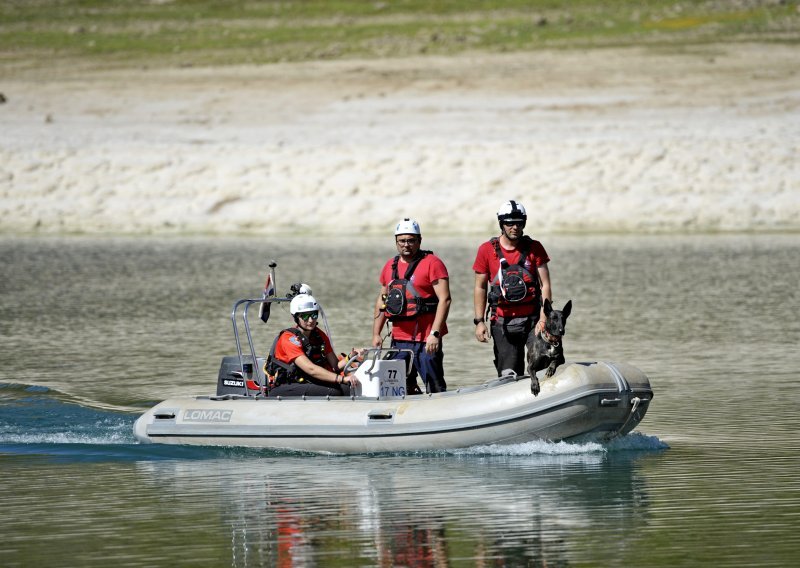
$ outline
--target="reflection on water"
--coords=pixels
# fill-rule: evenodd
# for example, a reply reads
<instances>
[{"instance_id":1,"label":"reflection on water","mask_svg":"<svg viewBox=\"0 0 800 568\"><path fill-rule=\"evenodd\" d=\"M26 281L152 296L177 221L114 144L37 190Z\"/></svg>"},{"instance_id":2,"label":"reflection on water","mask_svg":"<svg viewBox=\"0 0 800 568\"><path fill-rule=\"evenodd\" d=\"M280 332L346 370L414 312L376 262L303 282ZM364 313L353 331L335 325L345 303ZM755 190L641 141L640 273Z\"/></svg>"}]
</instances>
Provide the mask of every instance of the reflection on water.
<instances>
[{"instance_id":1,"label":"reflection on water","mask_svg":"<svg viewBox=\"0 0 800 568\"><path fill-rule=\"evenodd\" d=\"M233 464L224 462L201 463L191 462L145 463L138 467L157 483L167 480L169 494L198 498L207 493L221 500L223 526L229 531L234 565L297 566L317 563L327 556L346 557L357 564L388 566L406 565L443 566L452 558L471 558L474 562L494 564L493 559L503 558L508 563L564 564L567 559L566 539L577 527L582 533L595 524L594 515L599 508L612 513L622 530L630 530L645 517L648 498L644 481L637 474L633 455L608 457L599 453L567 456L417 456L336 458L288 457L260 459Z\"/></svg>"},{"instance_id":2,"label":"reflection on water","mask_svg":"<svg viewBox=\"0 0 800 568\"><path fill-rule=\"evenodd\" d=\"M309 281L325 306L339 350L368 341L379 268L394 251L389 239L333 239L287 243L268 239L0 239L0 530L0 566L206 565L210 566L401 565L795 565L800 559L795 543L800 507L796 427L800 421L798 300L799 236L659 237L550 237L546 238L557 305L574 300L565 343L568 360L605 359L634 363L650 376L656 397L630 448L544 445L421 455L328 457L135 445L129 429L134 417L117 409L141 409L170 395L212 391L220 357L234 351L229 315L234 299L259 295L267 259L279 260L279 285ZM471 321L472 257L481 238L425 239L449 266L454 299L444 353L449 386L472 385L492 375L491 347L475 343ZM270 327L259 326L255 336L263 352L289 316L279 308Z\"/></svg>"}]
</instances>

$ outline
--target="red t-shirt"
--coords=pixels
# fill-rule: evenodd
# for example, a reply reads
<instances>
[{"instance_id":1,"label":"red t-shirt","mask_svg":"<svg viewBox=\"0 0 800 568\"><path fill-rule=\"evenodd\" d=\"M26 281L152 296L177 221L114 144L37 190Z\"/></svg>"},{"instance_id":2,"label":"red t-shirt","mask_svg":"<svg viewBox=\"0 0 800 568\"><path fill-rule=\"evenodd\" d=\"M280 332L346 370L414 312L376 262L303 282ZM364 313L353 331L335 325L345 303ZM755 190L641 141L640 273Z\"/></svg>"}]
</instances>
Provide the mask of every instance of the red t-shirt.
<instances>
[{"instance_id":1,"label":"red t-shirt","mask_svg":"<svg viewBox=\"0 0 800 568\"><path fill-rule=\"evenodd\" d=\"M427 254L418 264L411 278L411 282L421 298L428 298L435 297L433 283L441 279L450 277L444 264L435 254ZM424 341L430 335L436 312L427 312L413 319L405 319L392 322L392 337L399 341ZM380 275L380 282L382 286L387 286L392 279L392 267L394 256L385 263ZM401 258L398 263L398 278L403 278L409 265ZM445 323L439 331L442 337L447 334L447 327Z\"/></svg>"},{"instance_id":2,"label":"red t-shirt","mask_svg":"<svg viewBox=\"0 0 800 568\"><path fill-rule=\"evenodd\" d=\"M293 363L300 355L306 355L300 340L296 335L288 331L283 331L281 334L275 347L275 358L285 363ZM324 352L325 355L334 351L326 334L322 330L316 329L322 339ZM325 368L331 370L326 358Z\"/></svg>"},{"instance_id":3,"label":"red t-shirt","mask_svg":"<svg viewBox=\"0 0 800 568\"><path fill-rule=\"evenodd\" d=\"M504 255L509 264L520 264L535 277L538 278L538 267L548 263L550 259L542 244L534 239L523 265L520 259L520 253L517 249L507 250L501 246ZM487 275L490 285L497 276L500 269L500 262L491 241L487 241L479 247L473 267L475 273ZM535 304L528 302L518 304L506 304L505 308L498 305L496 316L501 317L521 317L530 315L534 312Z\"/></svg>"}]
</instances>

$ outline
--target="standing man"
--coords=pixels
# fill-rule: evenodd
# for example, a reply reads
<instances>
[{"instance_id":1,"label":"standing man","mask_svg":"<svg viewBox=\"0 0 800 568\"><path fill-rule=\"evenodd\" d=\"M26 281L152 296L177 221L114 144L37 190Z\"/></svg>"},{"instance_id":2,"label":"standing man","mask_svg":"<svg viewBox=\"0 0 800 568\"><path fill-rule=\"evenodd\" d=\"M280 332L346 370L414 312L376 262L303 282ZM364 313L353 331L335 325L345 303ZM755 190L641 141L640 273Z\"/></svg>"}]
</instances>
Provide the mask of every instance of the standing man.
<instances>
[{"instance_id":1,"label":"standing man","mask_svg":"<svg viewBox=\"0 0 800 568\"><path fill-rule=\"evenodd\" d=\"M473 267L475 273L474 312L475 335L478 341L487 342L490 336L485 319L488 305L489 324L494 345L494 363L499 377L511 369L518 375L525 374L525 346L530 350L535 337L544 327L546 320L543 308L543 297L552 301L548 263L550 259L541 243L523 234L527 219L525 208L517 201L506 201L500 207L497 216L501 233L499 237L494 237L479 247Z\"/></svg>"},{"instance_id":2,"label":"standing man","mask_svg":"<svg viewBox=\"0 0 800 568\"><path fill-rule=\"evenodd\" d=\"M381 333L387 319L391 322L392 348L408 349L413 352L413 367L407 379L407 394L420 393L416 380L417 373L421 376L427 392L442 392L446 390L443 369L442 337L447 334L446 322L451 301L448 272L443 262L430 251L420 249L422 239L419 224L413 219L405 218L396 225L395 238L398 254L386 262L380 274L381 290L375 305L372 346L380 347L382 343Z\"/></svg>"}]
</instances>

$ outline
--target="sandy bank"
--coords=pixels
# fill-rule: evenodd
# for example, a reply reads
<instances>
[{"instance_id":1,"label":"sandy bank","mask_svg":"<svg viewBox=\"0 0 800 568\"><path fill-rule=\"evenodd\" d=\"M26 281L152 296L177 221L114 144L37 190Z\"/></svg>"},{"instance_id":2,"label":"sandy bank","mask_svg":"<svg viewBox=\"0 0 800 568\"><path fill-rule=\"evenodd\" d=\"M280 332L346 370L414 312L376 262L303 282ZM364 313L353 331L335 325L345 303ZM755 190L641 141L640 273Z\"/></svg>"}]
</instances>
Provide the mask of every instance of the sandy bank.
<instances>
[{"instance_id":1,"label":"sandy bank","mask_svg":"<svg viewBox=\"0 0 800 568\"><path fill-rule=\"evenodd\" d=\"M500 201L514 196L535 212L541 231L800 230L800 72L796 48L777 45L716 45L668 54L634 48L373 61L355 61L226 68L116 71L59 70L33 75L7 75L0 87L7 100L0 108L0 232L280 232L287 231L364 232L385 231L399 216L414 215L428 232L486 231L494 226L492 215Z\"/></svg>"}]
</instances>

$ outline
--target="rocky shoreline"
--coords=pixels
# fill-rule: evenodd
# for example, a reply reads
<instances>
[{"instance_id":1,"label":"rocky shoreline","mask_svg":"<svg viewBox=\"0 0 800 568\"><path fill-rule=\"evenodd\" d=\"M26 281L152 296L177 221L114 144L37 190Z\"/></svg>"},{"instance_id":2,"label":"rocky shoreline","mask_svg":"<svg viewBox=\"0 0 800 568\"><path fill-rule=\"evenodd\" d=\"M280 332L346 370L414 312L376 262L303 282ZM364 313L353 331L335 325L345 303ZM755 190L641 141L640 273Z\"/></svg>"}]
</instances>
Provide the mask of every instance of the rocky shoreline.
<instances>
[{"instance_id":1,"label":"rocky shoreline","mask_svg":"<svg viewBox=\"0 0 800 568\"><path fill-rule=\"evenodd\" d=\"M5 99L0 108L0 234L88 234L281 233L365 234L382 232L400 216L415 216L430 233L482 232L493 226L492 214L501 200L516 197L534 212L541 232L800 231L800 75L794 47L777 44L727 44L702 46L671 53L637 48L584 50L369 61L338 61L241 67L120 70L60 69L45 73L13 75L0 86Z\"/></svg>"}]
</instances>

